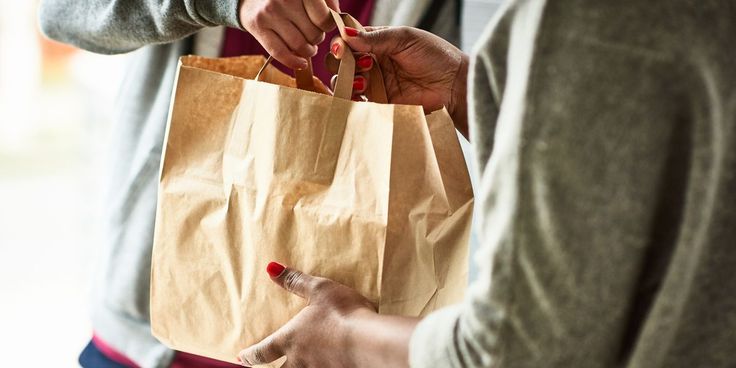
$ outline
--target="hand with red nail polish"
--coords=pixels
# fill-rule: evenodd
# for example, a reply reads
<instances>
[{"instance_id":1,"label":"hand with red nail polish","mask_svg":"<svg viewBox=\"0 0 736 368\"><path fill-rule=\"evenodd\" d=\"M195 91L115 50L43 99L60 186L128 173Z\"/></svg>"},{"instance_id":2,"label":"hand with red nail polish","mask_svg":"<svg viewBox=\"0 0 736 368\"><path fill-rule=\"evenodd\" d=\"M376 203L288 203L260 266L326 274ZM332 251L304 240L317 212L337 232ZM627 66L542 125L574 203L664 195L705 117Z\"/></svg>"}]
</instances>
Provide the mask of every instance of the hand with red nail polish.
<instances>
[{"instance_id":1,"label":"hand with red nail polish","mask_svg":"<svg viewBox=\"0 0 736 368\"><path fill-rule=\"evenodd\" d=\"M357 59L356 64L358 71L367 71L371 69L373 65L373 57L370 55L363 55Z\"/></svg>"},{"instance_id":2,"label":"hand with red nail polish","mask_svg":"<svg viewBox=\"0 0 736 368\"><path fill-rule=\"evenodd\" d=\"M272 278L276 278L285 270L284 266L276 262L270 262L267 266L267 272Z\"/></svg>"},{"instance_id":3,"label":"hand with red nail polish","mask_svg":"<svg viewBox=\"0 0 736 368\"><path fill-rule=\"evenodd\" d=\"M337 43L334 43L331 47L331 52L336 58L339 54L339 50L340 52L341 45Z\"/></svg>"},{"instance_id":4,"label":"hand with red nail polish","mask_svg":"<svg viewBox=\"0 0 736 368\"><path fill-rule=\"evenodd\" d=\"M345 27L345 34L349 37L353 37L358 36L359 32L357 29L350 27Z\"/></svg>"},{"instance_id":5,"label":"hand with red nail polish","mask_svg":"<svg viewBox=\"0 0 736 368\"><path fill-rule=\"evenodd\" d=\"M353 90L355 94L359 94L365 91L367 83L365 77L361 76L356 76L353 83Z\"/></svg>"},{"instance_id":6,"label":"hand with red nail polish","mask_svg":"<svg viewBox=\"0 0 736 368\"><path fill-rule=\"evenodd\" d=\"M408 367L408 342L419 319L396 316L378 316L375 305L352 289L328 279L309 275L271 261L266 267L266 271L273 281L289 292L307 300L307 306L284 326L262 341L241 351L237 358L244 366L267 364L286 356L287 360L285 367L325 368L362 367Z\"/></svg>"},{"instance_id":7,"label":"hand with red nail polish","mask_svg":"<svg viewBox=\"0 0 736 368\"><path fill-rule=\"evenodd\" d=\"M377 62L383 73L385 86L390 103L417 105L422 105L427 113L446 107L459 131L468 137L467 122L467 77L469 61L468 56L448 42L428 32L408 27L367 27L365 32L345 27L346 40L338 37L332 40L332 45L341 50L351 49L356 55L356 71L365 76L370 68L374 67L373 63ZM343 53L337 52L334 57L340 59ZM372 82L366 79L364 87Z\"/></svg>"}]
</instances>

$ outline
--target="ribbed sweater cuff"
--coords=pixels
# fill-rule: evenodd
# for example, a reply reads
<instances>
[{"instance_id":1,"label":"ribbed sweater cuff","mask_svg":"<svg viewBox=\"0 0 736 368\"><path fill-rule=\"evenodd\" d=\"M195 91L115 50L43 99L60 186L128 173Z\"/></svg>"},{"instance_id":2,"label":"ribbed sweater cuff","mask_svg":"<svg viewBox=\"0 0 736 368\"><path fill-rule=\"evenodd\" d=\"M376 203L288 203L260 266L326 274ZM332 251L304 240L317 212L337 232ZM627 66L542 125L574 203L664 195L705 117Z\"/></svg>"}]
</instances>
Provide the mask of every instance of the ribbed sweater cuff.
<instances>
[{"instance_id":1,"label":"ribbed sweater cuff","mask_svg":"<svg viewBox=\"0 0 736 368\"><path fill-rule=\"evenodd\" d=\"M411 338L409 355L410 361L411 368L454 367L453 363L456 352L453 350L455 345L454 338L456 328L461 311L461 305L441 309L425 317L417 326Z\"/></svg>"}]
</instances>

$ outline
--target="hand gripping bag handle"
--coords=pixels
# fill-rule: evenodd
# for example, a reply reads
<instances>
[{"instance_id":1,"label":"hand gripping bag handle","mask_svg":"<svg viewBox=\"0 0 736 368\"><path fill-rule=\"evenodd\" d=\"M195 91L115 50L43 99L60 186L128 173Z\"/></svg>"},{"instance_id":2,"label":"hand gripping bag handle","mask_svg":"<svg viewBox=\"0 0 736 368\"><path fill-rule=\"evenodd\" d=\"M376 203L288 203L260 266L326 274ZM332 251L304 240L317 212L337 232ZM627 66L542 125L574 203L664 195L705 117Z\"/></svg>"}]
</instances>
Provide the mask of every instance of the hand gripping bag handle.
<instances>
[{"instance_id":1,"label":"hand gripping bag handle","mask_svg":"<svg viewBox=\"0 0 736 368\"><path fill-rule=\"evenodd\" d=\"M356 63L352 50L348 47L340 62L333 96L348 100L352 100L352 89ZM371 55L374 60L373 65L369 73L370 81L370 87L367 94L370 101L381 103L388 103L383 76L375 56ZM348 38L344 28L348 26L365 32L365 28L353 17L346 13L339 13L330 9L334 21L340 34L343 39ZM298 69L294 70L297 88L309 91L315 91L312 65L312 61L308 59L308 67L305 69ZM257 75L255 79L259 81L263 72L274 58L270 55L266 62Z\"/></svg>"}]
</instances>

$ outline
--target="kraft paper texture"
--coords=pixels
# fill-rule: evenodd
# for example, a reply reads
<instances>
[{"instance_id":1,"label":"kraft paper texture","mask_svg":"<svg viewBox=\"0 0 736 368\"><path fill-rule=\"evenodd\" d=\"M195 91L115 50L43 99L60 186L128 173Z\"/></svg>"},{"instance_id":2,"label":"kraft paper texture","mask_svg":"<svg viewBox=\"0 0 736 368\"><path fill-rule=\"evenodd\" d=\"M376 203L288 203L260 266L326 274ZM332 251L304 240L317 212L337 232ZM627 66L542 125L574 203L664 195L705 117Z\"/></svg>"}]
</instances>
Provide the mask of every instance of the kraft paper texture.
<instances>
[{"instance_id":1,"label":"kraft paper texture","mask_svg":"<svg viewBox=\"0 0 736 368\"><path fill-rule=\"evenodd\" d=\"M451 117L444 110L425 116L422 107L350 101L328 95L296 89L294 79L268 65L258 82L253 79L266 60L260 56L214 59L190 56L181 58L172 100L161 170L151 278L151 317L153 334L170 348L234 363L238 352L274 332L305 306L305 301L283 290L270 280L264 268L272 260L311 274L326 277L354 288L378 305L379 313L419 316L461 300L467 283L467 249L473 202L472 188Z\"/></svg>"}]
</instances>

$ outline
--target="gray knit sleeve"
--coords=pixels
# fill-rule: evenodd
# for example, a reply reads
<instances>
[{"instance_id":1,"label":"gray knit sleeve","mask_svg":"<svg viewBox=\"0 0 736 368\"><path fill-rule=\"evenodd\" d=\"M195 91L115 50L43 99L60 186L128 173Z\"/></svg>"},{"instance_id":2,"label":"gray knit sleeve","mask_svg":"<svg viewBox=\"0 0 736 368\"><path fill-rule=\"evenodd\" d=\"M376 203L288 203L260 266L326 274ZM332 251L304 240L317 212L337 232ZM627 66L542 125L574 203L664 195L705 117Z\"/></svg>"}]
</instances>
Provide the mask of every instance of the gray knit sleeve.
<instances>
[{"instance_id":1,"label":"gray knit sleeve","mask_svg":"<svg viewBox=\"0 0 736 368\"><path fill-rule=\"evenodd\" d=\"M673 82L687 80L688 74L662 41L639 46L653 34L667 41L671 32L654 29L645 15L636 21L615 12L603 19L600 4L585 5L583 1L514 1L495 29L483 36L471 73L471 134L483 172L475 189L479 213L481 247L474 257L480 271L462 304L430 314L415 328L410 347L411 368L516 367L617 367L629 357L650 303L664 274L679 220L675 215L683 202L688 167L689 117L687 97L690 86ZM498 116L488 107L499 101ZM498 46L508 39L507 48L493 48L494 39ZM495 97L496 86L501 86L501 100ZM661 366L643 363L634 366Z\"/></svg>"},{"instance_id":2,"label":"gray knit sleeve","mask_svg":"<svg viewBox=\"0 0 736 368\"><path fill-rule=\"evenodd\" d=\"M42 0L39 12L39 21L42 32L49 38L76 46L89 51L105 54L125 53L149 44L167 43L181 39L205 27L226 26L241 28L238 18L238 0L213 0L209 1L185 0L164 1L160 0L96 0L86 1L64 0Z\"/></svg>"}]
</instances>

